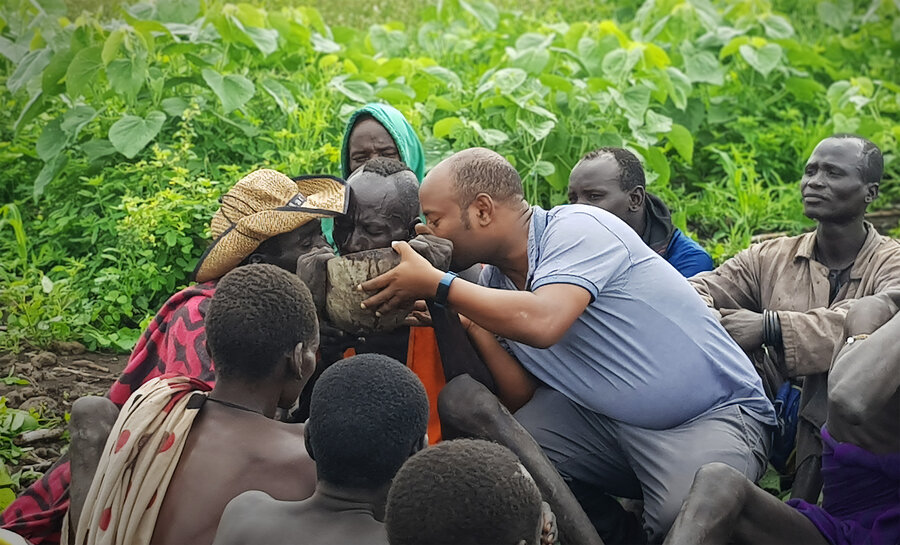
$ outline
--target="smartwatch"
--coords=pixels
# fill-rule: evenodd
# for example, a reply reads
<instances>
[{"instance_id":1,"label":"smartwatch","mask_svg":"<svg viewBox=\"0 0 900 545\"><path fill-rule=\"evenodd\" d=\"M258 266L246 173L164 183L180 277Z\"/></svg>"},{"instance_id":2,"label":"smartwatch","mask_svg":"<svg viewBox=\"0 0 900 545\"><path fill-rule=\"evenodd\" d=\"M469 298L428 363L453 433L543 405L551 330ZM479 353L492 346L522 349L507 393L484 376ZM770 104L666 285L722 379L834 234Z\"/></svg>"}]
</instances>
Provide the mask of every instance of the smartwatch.
<instances>
[{"instance_id":1,"label":"smartwatch","mask_svg":"<svg viewBox=\"0 0 900 545\"><path fill-rule=\"evenodd\" d=\"M442 307L446 306L450 287L453 280L457 278L457 274L452 272L446 272L440 281L434 299L434 303Z\"/></svg>"}]
</instances>

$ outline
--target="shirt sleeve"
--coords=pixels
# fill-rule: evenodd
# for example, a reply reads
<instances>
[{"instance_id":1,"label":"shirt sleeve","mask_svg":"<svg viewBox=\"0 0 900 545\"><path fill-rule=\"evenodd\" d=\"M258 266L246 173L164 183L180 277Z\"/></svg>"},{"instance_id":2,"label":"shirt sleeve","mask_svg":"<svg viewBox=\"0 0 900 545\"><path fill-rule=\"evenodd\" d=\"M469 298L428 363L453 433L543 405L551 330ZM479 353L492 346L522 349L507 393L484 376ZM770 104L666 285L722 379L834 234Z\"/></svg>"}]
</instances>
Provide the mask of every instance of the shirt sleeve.
<instances>
[{"instance_id":1,"label":"shirt sleeve","mask_svg":"<svg viewBox=\"0 0 900 545\"><path fill-rule=\"evenodd\" d=\"M563 283L580 286L590 293L593 302L605 287L619 279L628 271L633 262L631 253L623 240L597 217L585 212L571 212L551 218L540 240L536 242L539 253L531 283L532 292L543 285Z\"/></svg>"},{"instance_id":2,"label":"shirt sleeve","mask_svg":"<svg viewBox=\"0 0 900 545\"><path fill-rule=\"evenodd\" d=\"M701 272L709 271L713 270L713 261L710 255L699 244L679 230L677 229L672 247L666 260L687 279Z\"/></svg>"},{"instance_id":3,"label":"shirt sleeve","mask_svg":"<svg viewBox=\"0 0 900 545\"><path fill-rule=\"evenodd\" d=\"M745 309L757 312L762 312L759 293L760 271L760 258L757 244L739 253L723 263L715 270L699 273L688 280L708 306L715 309Z\"/></svg>"}]
</instances>

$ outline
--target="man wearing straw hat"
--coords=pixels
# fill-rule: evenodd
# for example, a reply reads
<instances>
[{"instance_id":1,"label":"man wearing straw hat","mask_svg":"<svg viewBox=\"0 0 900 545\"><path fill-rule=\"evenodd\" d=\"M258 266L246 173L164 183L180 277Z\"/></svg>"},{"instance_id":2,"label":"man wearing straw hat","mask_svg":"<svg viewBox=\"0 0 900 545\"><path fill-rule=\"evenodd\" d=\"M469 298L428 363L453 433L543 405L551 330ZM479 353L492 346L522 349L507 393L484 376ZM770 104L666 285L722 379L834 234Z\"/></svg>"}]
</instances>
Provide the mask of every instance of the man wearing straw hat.
<instances>
[{"instance_id":1,"label":"man wearing straw hat","mask_svg":"<svg viewBox=\"0 0 900 545\"><path fill-rule=\"evenodd\" d=\"M222 197L220 209L215 213L210 226L213 242L201 258L194 275L198 282L173 295L162 307L138 342L123 373L106 395L120 408L133 392L149 380L164 374L177 374L196 379L214 386L213 362L206 349L205 315L218 279L234 268L247 263L270 263L293 272L298 256L318 244L324 244L320 232L319 219L345 213L347 209L347 194L342 180L328 176L305 176L293 180L273 170L259 170L249 174L239 181ZM2 527L20 534L35 543L59 543L63 518L69 506L71 467L66 457L30 487L2 513ZM72 495L88 493L75 485Z\"/></svg>"}]
</instances>

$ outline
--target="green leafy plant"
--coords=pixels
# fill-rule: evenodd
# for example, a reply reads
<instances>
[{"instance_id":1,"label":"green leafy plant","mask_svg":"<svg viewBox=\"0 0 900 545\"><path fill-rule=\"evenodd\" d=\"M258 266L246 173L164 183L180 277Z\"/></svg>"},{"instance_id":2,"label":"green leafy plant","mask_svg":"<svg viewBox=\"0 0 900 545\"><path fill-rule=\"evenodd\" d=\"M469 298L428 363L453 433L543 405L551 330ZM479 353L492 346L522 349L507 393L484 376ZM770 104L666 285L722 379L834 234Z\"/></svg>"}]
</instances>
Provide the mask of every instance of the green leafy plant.
<instances>
[{"instance_id":1,"label":"green leafy plant","mask_svg":"<svg viewBox=\"0 0 900 545\"><path fill-rule=\"evenodd\" d=\"M15 235L0 238L2 299L0 348L13 349L76 337L93 349L129 350L146 321L172 292L185 284L208 239L207 226L218 197L245 173L262 166L290 173L337 172L343 126L352 111L367 101L387 101L400 109L422 136L429 168L457 149L486 145L507 157L522 174L528 201L546 206L565 203L568 172L583 153L601 146L627 146L643 157L651 190L669 202L677 225L700 239L720 262L747 245L754 234L770 231L799 232L811 225L802 216L796 185L804 160L821 137L848 130L873 139L885 152L886 175L879 207L898 202L896 142L900 136L900 83L896 72L898 7L892 3L809 2L754 0L651 0L610 4L455 0L411 5L379 0L385 11L349 9L348 1L321 3L324 14L290 0L263 4L161 0L124 5L15 0L0 7L0 72L5 76L0 113L0 230Z\"/></svg>"}]
</instances>

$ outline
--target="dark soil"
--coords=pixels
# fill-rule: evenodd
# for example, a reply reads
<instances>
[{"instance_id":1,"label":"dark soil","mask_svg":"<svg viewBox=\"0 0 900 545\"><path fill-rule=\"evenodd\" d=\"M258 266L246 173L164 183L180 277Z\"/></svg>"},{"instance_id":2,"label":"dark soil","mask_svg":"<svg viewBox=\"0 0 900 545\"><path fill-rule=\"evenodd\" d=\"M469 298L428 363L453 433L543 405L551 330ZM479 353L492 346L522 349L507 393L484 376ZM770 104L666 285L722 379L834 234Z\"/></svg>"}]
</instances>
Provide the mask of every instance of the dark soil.
<instances>
[{"instance_id":1,"label":"dark soil","mask_svg":"<svg viewBox=\"0 0 900 545\"><path fill-rule=\"evenodd\" d=\"M46 470L60 455L67 443L62 437L65 426L64 415L71 410L72 403L79 397L93 395L105 395L111 385L119 376L127 363L128 355L120 355L85 352L84 347L78 343L59 343L50 351L27 351L17 354L0 354L0 376L12 376L27 380L29 385L10 385L0 384L0 396L5 397L7 407L22 409L36 409L46 418L59 417L60 424L54 429L43 431L35 437L34 431L26 441L22 436L15 441L22 447L33 447L20 460L18 464L9 466L8 470L12 473L24 468L41 472Z\"/></svg>"}]
</instances>

